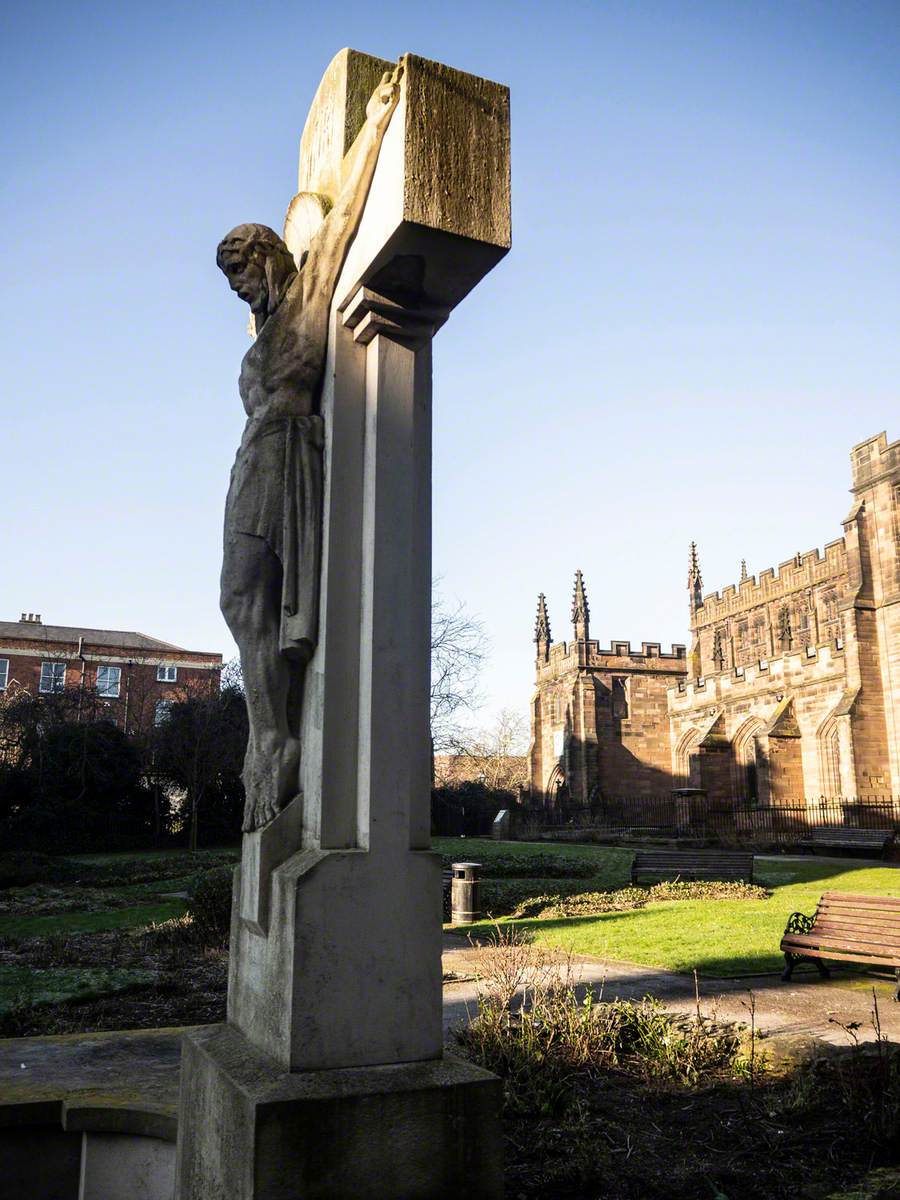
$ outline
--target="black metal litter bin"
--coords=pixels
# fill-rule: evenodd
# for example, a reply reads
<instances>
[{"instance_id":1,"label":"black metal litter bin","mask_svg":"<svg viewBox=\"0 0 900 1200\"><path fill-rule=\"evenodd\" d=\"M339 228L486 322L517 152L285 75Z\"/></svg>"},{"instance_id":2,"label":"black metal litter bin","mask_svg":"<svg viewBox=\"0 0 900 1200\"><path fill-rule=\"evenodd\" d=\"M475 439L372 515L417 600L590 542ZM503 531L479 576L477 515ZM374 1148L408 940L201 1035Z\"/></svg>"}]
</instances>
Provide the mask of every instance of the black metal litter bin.
<instances>
[{"instance_id":1,"label":"black metal litter bin","mask_svg":"<svg viewBox=\"0 0 900 1200\"><path fill-rule=\"evenodd\" d=\"M481 885L480 874L481 864L469 862L452 863L451 905L452 911L451 919L453 924L470 923L477 920L482 916L481 907Z\"/></svg>"}]
</instances>

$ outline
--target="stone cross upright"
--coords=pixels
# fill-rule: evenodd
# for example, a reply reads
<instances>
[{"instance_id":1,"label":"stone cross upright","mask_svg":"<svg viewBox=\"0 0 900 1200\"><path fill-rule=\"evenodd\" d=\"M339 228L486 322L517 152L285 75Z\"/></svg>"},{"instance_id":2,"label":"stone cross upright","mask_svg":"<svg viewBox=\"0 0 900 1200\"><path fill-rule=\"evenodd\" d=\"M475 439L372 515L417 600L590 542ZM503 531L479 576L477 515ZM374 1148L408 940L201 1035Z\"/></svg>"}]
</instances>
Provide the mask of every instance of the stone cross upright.
<instances>
[{"instance_id":1,"label":"stone cross upright","mask_svg":"<svg viewBox=\"0 0 900 1200\"><path fill-rule=\"evenodd\" d=\"M429 672L431 573L431 339L454 307L502 257L510 246L509 106L507 88L408 54L403 60L399 99L382 143L361 220L348 250L332 300L320 408L325 434L318 640L303 686L299 793L271 822L246 834L233 907L227 1025L187 1035L184 1049L176 1195L181 1200L213 1196L275 1200L313 1196L438 1197L465 1185L467 1196L499 1197L498 1080L442 1053L440 861L430 850ZM345 49L328 65L301 138L299 189L289 208L284 239L299 266L354 165L366 102L390 63Z\"/></svg>"}]
</instances>

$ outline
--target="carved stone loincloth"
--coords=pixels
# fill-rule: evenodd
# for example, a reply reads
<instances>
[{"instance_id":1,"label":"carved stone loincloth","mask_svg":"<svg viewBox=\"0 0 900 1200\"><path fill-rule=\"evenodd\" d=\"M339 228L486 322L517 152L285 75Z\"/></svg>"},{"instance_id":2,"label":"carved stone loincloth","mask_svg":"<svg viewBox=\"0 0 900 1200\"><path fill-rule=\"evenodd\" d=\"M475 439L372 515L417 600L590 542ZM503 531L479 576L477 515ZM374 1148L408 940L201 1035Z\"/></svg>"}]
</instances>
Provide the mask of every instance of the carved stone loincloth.
<instances>
[{"instance_id":1,"label":"carved stone loincloth","mask_svg":"<svg viewBox=\"0 0 900 1200\"><path fill-rule=\"evenodd\" d=\"M248 418L235 461L225 506L225 539L238 532L263 539L279 560L283 569L280 647L284 655L309 659L317 641L321 534L323 420L318 414L298 417Z\"/></svg>"}]
</instances>

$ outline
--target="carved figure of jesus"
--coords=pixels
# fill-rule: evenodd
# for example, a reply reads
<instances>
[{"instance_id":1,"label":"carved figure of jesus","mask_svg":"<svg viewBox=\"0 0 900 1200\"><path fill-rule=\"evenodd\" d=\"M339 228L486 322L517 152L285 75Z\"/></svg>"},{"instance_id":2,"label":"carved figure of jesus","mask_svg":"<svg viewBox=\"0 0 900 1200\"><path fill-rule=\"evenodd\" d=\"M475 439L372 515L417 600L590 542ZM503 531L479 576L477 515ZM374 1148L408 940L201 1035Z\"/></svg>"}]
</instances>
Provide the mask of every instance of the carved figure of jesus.
<instances>
[{"instance_id":1,"label":"carved figure of jesus","mask_svg":"<svg viewBox=\"0 0 900 1200\"><path fill-rule=\"evenodd\" d=\"M370 99L351 172L298 269L284 241L269 227L252 223L235 227L218 245L217 262L235 293L251 307L258 337L243 359L238 389L248 418L231 476L225 511L221 609L240 651L250 731L243 775L246 795L243 829L250 832L268 823L298 793L300 756L299 731L304 675L317 641L321 531L323 426L318 401L327 346L329 313L337 281L363 212L385 130L398 101L402 66L385 75Z\"/></svg>"}]
</instances>

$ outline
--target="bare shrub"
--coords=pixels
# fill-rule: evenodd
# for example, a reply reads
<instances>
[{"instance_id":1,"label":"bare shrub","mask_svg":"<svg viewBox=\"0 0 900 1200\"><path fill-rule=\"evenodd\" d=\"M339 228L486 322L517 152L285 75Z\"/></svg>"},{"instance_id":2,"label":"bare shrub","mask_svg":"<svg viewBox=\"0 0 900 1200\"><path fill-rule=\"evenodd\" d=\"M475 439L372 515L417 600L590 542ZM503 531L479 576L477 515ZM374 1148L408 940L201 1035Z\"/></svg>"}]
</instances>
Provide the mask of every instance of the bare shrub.
<instances>
[{"instance_id":1,"label":"bare shrub","mask_svg":"<svg viewBox=\"0 0 900 1200\"><path fill-rule=\"evenodd\" d=\"M577 1099L579 1085L603 1071L621 1070L655 1085L693 1086L712 1079L747 1075L748 1061L741 1031L702 1014L698 1000L696 1015L687 1019L668 1014L656 1000L647 996L640 1002L618 1001L607 1003L589 987L580 987L577 965L566 951L538 948L520 929L497 927L488 942L479 948L476 971L480 987L477 1015L456 1035L467 1056L505 1079L505 1101L508 1112L550 1114L567 1110ZM754 1067L761 1069L758 1055Z\"/></svg>"},{"instance_id":2,"label":"bare shrub","mask_svg":"<svg viewBox=\"0 0 900 1200\"><path fill-rule=\"evenodd\" d=\"M536 884L546 886L535 895L535 881L486 879L483 885L482 898L484 910L495 916L511 916L519 918L553 918L597 915L608 912L632 910L663 901L716 900L764 900L770 895L766 889L752 884L727 881L676 881L657 884L651 887L630 886L612 891L582 891L579 884L568 881L559 883L549 880L538 880Z\"/></svg>"},{"instance_id":3,"label":"bare shrub","mask_svg":"<svg viewBox=\"0 0 900 1200\"><path fill-rule=\"evenodd\" d=\"M219 946L227 943L230 930L234 868L225 866L205 872L194 885L188 903L188 911L192 920L197 940L204 946Z\"/></svg>"}]
</instances>

